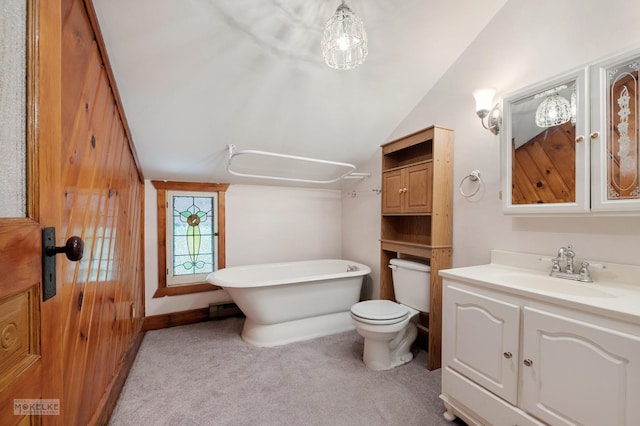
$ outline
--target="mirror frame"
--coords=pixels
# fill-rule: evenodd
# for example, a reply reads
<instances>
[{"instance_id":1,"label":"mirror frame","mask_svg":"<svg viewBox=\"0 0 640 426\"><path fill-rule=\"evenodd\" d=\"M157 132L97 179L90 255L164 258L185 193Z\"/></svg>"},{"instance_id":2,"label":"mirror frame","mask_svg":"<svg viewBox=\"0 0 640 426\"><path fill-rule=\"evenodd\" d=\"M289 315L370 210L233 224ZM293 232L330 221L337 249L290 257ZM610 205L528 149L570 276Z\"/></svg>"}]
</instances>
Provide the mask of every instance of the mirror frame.
<instances>
[{"instance_id":1,"label":"mirror frame","mask_svg":"<svg viewBox=\"0 0 640 426\"><path fill-rule=\"evenodd\" d=\"M503 99L501 107L503 114L500 141L501 165L502 199L503 213L513 215L528 215L582 213L590 211L590 152L587 132L589 127L588 90L588 67L582 67L515 91L506 95ZM513 135L512 126L512 105L517 102L536 94L563 84L567 84L575 82L576 90L576 120L575 127L576 143L575 150L576 154L575 163L575 202L564 203L512 204L512 152L511 143Z\"/></svg>"}]
</instances>

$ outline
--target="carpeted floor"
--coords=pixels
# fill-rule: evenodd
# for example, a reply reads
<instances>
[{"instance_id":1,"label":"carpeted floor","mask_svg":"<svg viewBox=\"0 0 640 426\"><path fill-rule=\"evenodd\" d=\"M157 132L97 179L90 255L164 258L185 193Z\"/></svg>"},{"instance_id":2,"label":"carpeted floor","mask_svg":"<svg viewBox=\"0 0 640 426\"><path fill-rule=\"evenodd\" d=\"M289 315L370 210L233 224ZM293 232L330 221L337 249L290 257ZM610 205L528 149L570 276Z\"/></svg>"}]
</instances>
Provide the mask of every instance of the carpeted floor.
<instances>
[{"instance_id":1,"label":"carpeted floor","mask_svg":"<svg viewBox=\"0 0 640 426\"><path fill-rule=\"evenodd\" d=\"M258 348L244 342L240 336L243 318L228 318L222 320L147 332L110 422L111 425L257 425L261 426L314 425L374 426L379 425L452 425L443 419L444 406L438 397L440 389L440 370L430 372L426 368L426 351L418 350L412 362L388 371L378 372L367 369L362 362L363 339L354 331L274 348Z\"/></svg>"}]
</instances>

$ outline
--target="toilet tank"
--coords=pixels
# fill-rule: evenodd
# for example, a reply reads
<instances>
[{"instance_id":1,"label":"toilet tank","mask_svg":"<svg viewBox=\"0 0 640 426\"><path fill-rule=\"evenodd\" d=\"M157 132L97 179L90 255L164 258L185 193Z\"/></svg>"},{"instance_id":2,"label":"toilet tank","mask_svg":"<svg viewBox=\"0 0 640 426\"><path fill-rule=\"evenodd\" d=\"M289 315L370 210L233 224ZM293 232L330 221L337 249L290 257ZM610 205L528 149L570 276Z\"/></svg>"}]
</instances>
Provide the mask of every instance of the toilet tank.
<instances>
[{"instance_id":1,"label":"toilet tank","mask_svg":"<svg viewBox=\"0 0 640 426\"><path fill-rule=\"evenodd\" d=\"M397 302L422 312L429 312L430 284L430 266L419 262L393 258L390 262L389 266L392 270L392 275L395 297Z\"/></svg>"}]
</instances>

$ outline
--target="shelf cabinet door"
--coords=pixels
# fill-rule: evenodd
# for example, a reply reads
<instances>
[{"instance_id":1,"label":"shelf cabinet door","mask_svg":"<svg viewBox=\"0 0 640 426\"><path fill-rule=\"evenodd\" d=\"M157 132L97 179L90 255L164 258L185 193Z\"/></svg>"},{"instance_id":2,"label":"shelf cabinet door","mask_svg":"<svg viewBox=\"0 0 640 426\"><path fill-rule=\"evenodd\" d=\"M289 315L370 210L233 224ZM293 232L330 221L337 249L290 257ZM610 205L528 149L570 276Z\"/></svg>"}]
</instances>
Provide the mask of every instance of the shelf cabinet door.
<instances>
[{"instance_id":1,"label":"shelf cabinet door","mask_svg":"<svg viewBox=\"0 0 640 426\"><path fill-rule=\"evenodd\" d=\"M432 163L429 162L383 173L382 188L382 214L429 213L432 209Z\"/></svg>"},{"instance_id":2,"label":"shelf cabinet door","mask_svg":"<svg viewBox=\"0 0 640 426\"><path fill-rule=\"evenodd\" d=\"M383 173L382 188L382 213L385 214L401 213L403 210L403 206L402 202L403 198L403 191L402 193L403 185L402 170L396 170Z\"/></svg>"},{"instance_id":3,"label":"shelf cabinet door","mask_svg":"<svg viewBox=\"0 0 640 426\"><path fill-rule=\"evenodd\" d=\"M472 290L445 280L443 315L443 363L495 394L515 405L517 401L519 346L520 306L493 297L478 290Z\"/></svg>"},{"instance_id":4,"label":"shelf cabinet door","mask_svg":"<svg viewBox=\"0 0 640 426\"><path fill-rule=\"evenodd\" d=\"M523 317L523 362L529 365L522 365L522 393L520 403L522 408L545 422L556 425L624 425L635 424L640 418L640 340L638 336L627 334L597 325L597 319L592 323L548 311L525 307Z\"/></svg>"},{"instance_id":5,"label":"shelf cabinet door","mask_svg":"<svg viewBox=\"0 0 640 426\"><path fill-rule=\"evenodd\" d=\"M432 164L431 162L408 167L405 171L405 183L407 190L403 193L404 199L404 211L407 213L427 213L432 211Z\"/></svg>"}]
</instances>

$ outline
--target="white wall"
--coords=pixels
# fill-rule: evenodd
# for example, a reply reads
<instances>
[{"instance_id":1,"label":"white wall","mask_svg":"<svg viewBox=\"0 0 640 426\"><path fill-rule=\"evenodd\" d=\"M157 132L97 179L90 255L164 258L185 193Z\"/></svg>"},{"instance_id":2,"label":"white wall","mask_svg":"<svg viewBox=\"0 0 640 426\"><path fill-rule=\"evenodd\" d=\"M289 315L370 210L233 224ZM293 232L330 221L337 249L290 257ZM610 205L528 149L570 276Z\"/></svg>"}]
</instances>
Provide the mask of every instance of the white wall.
<instances>
[{"instance_id":1,"label":"white wall","mask_svg":"<svg viewBox=\"0 0 640 426\"><path fill-rule=\"evenodd\" d=\"M483 129L476 114L472 92L478 88L495 87L499 96L583 65L618 51L640 46L640 26L637 22L640 11L640 3L636 0L510 0L442 78L386 140L390 141L436 123L454 129L453 267L458 267L489 262L491 249L497 249L554 255L559 247L572 243L578 257L612 262L640 264L640 218L628 217L535 217L529 218L504 216L498 196L500 188L500 166L499 137ZM343 210L343 252L347 258L362 255L360 261L371 265L379 289L379 221L375 220L380 210L379 197L358 197L352 200L345 199ZM484 186L472 200L460 196L458 185L465 176L475 169L480 170ZM366 181L357 184L364 189L372 184ZM379 170L379 151L373 164Z\"/></svg>"},{"instance_id":2,"label":"white wall","mask_svg":"<svg viewBox=\"0 0 640 426\"><path fill-rule=\"evenodd\" d=\"M639 264L640 218L569 217L557 218L521 218L502 215L498 193L500 189L499 137L483 129L476 114L472 91L484 87L496 87L499 96L591 62L621 50L640 46L640 3L636 0L509 0L487 27L389 138L394 139L434 123L453 128L455 132L454 161L453 266L463 266L488 262L491 248L554 255L559 247L571 243L578 257L614 262ZM479 169L485 185L481 194L472 201L461 196L458 191L459 182L474 169Z\"/></svg>"},{"instance_id":3,"label":"white wall","mask_svg":"<svg viewBox=\"0 0 640 426\"><path fill-rule=\"evenodd\" d=\"M226 192L226 266L324 258L342 258L341 239L342 229L341 192L336 190L290 188L267 186L231 185ZM145 304L147 316L176 312L206 307L211 303L231 300L227 293L222 290L159 298L152 298L158 284L156 190L150 182L145 183Z\"/></svg>"},{"instance_id":4,"label":"white wall","mask_svg":"<svg viewBox=\"0 0 640 426\"><path fill-rule=\"evenodd\" d=\"M342 215L342 246L343 258L368 265L373 270L368 279L364 281L366 293L373 298L379 298L380 280L380 270L379 266L380 258L380 227L381 197L379 192L375 191L381 188L381 149L377 149L369 160L358 167L358 171L369 172L371 176L362 180L348 181L343 192Z\"/></svg>"},{"instance_id":5,"label":"white wall","mask_svg":"<svg viewBox=\"0 0 640 426\"><path fill-rule=\"evenodd\" d=\"M588 63L625 48L640 47L640 3L636 0L510 0L443 77L387 139L389 141L434 124L455 129L454 165L453 267L489 262L490 249L498 249L554 255L560 246L573 244L578 257L604 261L637 264L640 247L640 217L572 217L554 218L546 217L519 218L503 215L498 194L500 187L499 138L483 129L476 115L472 93L476 88L495 87L501 95ZM380 197L371 190L380 186L380 149L358 166L358 170L373 172L370 178L348 184L344 192L260 186L232 185L227 192L227 266L250 263L325 257L341 257L367 264L372 268L373 296L379 295L379 263ZM216 298L224 296L224 292L212 292L158 299L150 299L157 284L155 209L155 192L149 183L146 193L145 231L147 315L205 307ZM458 183L474 169L479 169L485 186L472 201L463 197L458 193ZM349 191L356 189L356 197L349 197Z\"/></svg>"}]
</instances>

